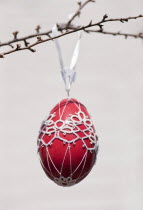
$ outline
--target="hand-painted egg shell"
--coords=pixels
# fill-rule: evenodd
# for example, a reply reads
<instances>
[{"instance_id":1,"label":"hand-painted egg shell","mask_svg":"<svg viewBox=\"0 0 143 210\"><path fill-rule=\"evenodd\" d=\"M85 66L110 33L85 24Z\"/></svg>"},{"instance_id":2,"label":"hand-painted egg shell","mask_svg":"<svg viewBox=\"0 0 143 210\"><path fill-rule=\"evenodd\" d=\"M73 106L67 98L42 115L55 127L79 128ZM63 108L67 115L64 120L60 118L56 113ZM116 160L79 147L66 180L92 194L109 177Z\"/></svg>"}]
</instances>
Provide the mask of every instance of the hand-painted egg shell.
<instances>
[{"instance_id":1,"label":"hand-painted egg shell","mask_svg":"<svg viewBox=\"0 0 143 210\"><path fill-rule=\"evenodd\" d=\"M51 111L49 117L42 123L38 139L38 150L40 157L41 164L47 176L52 180L59 185L64 186L71 186L79 182L86 177L92 168L95 163L98 149L98 139L96 134L95 129L89 114L85 106L75 99L67 98L58 103Z\"/></svg>"}]
</instances>

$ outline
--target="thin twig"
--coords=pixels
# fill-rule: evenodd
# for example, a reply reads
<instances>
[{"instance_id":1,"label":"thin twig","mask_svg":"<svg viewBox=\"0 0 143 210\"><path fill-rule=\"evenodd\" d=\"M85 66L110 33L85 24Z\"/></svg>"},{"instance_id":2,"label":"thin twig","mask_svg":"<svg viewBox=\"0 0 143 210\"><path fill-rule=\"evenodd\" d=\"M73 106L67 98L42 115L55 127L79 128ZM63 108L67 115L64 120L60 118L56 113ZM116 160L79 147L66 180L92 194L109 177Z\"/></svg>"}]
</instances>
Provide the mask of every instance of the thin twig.
<instances>
[{"instance_id":1,"label":"thin twig","mask_svg":"<svg viewBox=\"0 0 143 210\"><path fill-rule=\"evenodd\" d=\"M101 30L103 31L99 30L85 30L85 32L90 33L94 33L92 32L96 33L100 33L109 35L118 36L124 36L126 38L130 37L143 39L143 33L133 34L127 33L123 33L119 31L117 32L112 32Z\"/></svg>"},{"instance_id":2,"label":"thin twig","mask_svg":"<svg viewBox=\"0 0 143 210\"><path fill-rule=\"evenodd\" d=\"M74 19L78 16L80 16L81 11L87 4L91 2L93 3L96 1L94 0L86 0L86 1L82 3L83 2L78 2L79 7L77 11L72 15L67 24L67 28L69 26Z\"/></svg>"},{"instance_id":3,"label":"thin twig","mask_svg":"<svg viewBox=\"0 0 143 210\"><path fill-rule=\"evenodd\" d=\"M35 33L27 36L14 39L11 40L7 42L0 43L0 47L9 45L13 43L15 43L29 39L36 37L40 35L40 36L43 35L49 35L47 34L52 33L52 32L50 29L49 31L41 33Z\"/></svg>"},{"instance_id":4,"label":"thin twig","mask_svg":"<svg viewBox=\"0 0 143 210\"><path fill-rule=\"evenodd\" d=\"M0 43L0 47L6 46L10 46L11 44L19 42L30 39L34 38L38 36L47 36L49 37L52 32L52 30L47 30L49 31L35 33L30 35L14 39L10 39L12 40L6 42L2 42ZM58 24L58 30L61 31L62 31L67 29L74 29L75 27L75 26L71 24L71 25L68 26L68 28L67 27L66 25L68 24L61 23L63 24ZM36 27L35 31L37 29Z\"/></svg>"},{"instance_id":5,"label":"thin twig","mask_svg":"<svg viewBox=\"0 0 143 210\"><path fill-rule=\"evenodd\" d=\"M91 20L89 24L82 26L77 26L72 24L73 20L79 15L81 11L88 3L93 2L95 1L93 0L86 0L84 3L78 2L79 7L78 9L70 19L67 23L57 24L60 34L57 36L52 37L52 30L48 30L47 32L40 32L41 27L39 24L35 29L37 33L30 35L24 37L18 38L18 34L19 32L17 31L13 33L14 37L15 38L7 42L0 43L0 47L9 46L12 48L11 50L4 52L0 54L0 58L1 58L5 57L3 56L9 54L19 51L26 50L31 50L29 51L34 52L36 51L33 47L42 43L62 37L75 32L83 30L85 32L89 33L91 32L103 34L107 34L117 36L124 36L125 38L130 37L143 39L143 33L133 34L128 34L126 33L105 31L103 28L105 23L110 22L119 22L124 23L129 21L130 20L134 20L143 17L143 15L134 16L130 17L122 18L108 18L107 14L104 15L101 20L93 24ZM33 43L29 43L29 40L36 37L37 39L38 40ZM22 45L17 43L21 42L22 40L24 44L24 47L20 46ZM92 27L98 27L98 29L89 29ZM14 43L16 43L16 47L13 46ZM45 39L45 36L49 37Z\"/></svg>"},{"instance_id":6,"label":"thin twig","mask_svg":"<svg viewBox=\"0 0 143 210\"><path fill-rule=\"evenodd\" d=\"M115 22L123 20L123 21L128 19L129 20L135 19L143 17L143 15L138 15L140 16L136 16L127 18L122 18L110 19L106 19L104 18L100 21L96 23L94 23L90 22L89 24L85 26L77 27L77 28L67 32L61 34L57 36L52 37L47 39L40 40L40 39L34 43L26 47L15 48L15 49L8 51L2 54L3 56L8 54L13 53L17 51L28 50L35 46L45 42L59 38L63 36L83 30L83 31L87 32L87 30L85 30L94 26L98 26L100 29L101 30L94 31L92 32L104 33L102 34L108 33L106 32L104 32L101 28L101 24L103 23L112 22L110 21L114 22L115 20ZM143 39L143 36L142 35L138 36L140 35L134 35L136 34L132 35L131 34L129 35L135 38L139 38ZM111 33L113 32L108 32L109 33L107 34ZM120 35L119 33L118 35ZM125 34L124 35L125 37Z\"/></svg>"}]
</instances>

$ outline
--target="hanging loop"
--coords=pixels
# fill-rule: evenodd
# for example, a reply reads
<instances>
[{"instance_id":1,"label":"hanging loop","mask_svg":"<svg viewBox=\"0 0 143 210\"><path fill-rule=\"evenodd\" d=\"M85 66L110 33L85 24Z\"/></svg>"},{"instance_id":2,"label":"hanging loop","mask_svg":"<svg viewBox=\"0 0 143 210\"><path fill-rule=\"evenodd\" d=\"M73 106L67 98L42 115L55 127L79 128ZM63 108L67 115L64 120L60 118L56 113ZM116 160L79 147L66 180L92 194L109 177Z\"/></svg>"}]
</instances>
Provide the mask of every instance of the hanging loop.
<instances>
[{"instance_id":1,"label":"hanging loop","mask_svg":"<svg viewBox=\"0 0 143 210\"><path fill-rule=\"evenodd\" d=\"M60 48L59 40L57 39L54 40L57 50L59 58L61 70L61 75L64 82L65 83L65 87L68 97L70 97L70 91L72 83L75 81L76 75L75 69L76 67L79 54L79 49L81 37L81 32L78 32L78 38L73 54L70 65L68 66L70 67L65 67L62 55L61 46ZM54 25L52 29L53 35L56 36L58 35L58 32L57 25Z\"/></svg>"}]
</instances>

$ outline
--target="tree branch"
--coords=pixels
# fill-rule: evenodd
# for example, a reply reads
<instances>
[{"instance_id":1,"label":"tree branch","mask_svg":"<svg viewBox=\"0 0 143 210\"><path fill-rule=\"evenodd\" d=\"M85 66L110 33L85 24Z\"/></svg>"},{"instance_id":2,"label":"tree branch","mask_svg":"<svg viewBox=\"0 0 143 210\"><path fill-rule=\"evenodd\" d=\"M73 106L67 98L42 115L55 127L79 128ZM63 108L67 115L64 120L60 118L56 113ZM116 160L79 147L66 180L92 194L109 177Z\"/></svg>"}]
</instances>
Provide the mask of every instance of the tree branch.
<instances>
[{"instance_id":1,"label":"tree branch","mask_svg":"<svg viewBox=\"0 0 143 210\"><path fill-rule=\"evenodd\" d=\"M0 54L0 58L3 58L5 55L24 50L31 50L29 51L34 52L36 51L33 47L40 44L59 38L78 31L83 31L87 33L96 33L112 35L117 36L124 36L125 38L130 37L143 39L143 33L134 34L128 33L115 32L105 31L104 29L104 25L109 22L116 22L125 23L131 20L135 20L143 17L143 15L134 16L130 17L122 18L108 18L107 14L104 15L100 21L94 23L93 24L91 20L90 23L86 25L79 25L79 26L72 24L73 20L77 17L78 17L81 12L81 11L88 3L93 2L95 1L93 0L86 0L84 3L78 2L78 8L76 12L70 18L67 23L57 24L57 27L60 34L57 36L53 36L52 38L52 30L49 30L45 32L40 32L41 27L38 25L35 30L36 30L36 33L24 37L18 38L19 31L15 31L13 34L14 38L11 40L6 42L0 43L0 47L9 46L12 48L11 50L4 52ZM29 40L36 37L38 39L34 43L30 43ZM94 27L98 27L98 29L90 29ZM23 42L24 46L23 45L17 43L22 42ZM13 46L13 44L16 44L16 47ZM46 39L45 36L49 36Z\"/></svg>"},{"instance_id":2,"label":"tree branch","mask_svg":"<svg viewBox=\"0 0 143 210\"><path fill-rule=\"evenodd\" d=\"M67 24L67 28L69 26L74 19L78 16L79 17L81 13L81 11L87 4L91 2L94 3L95 3L95 0L86 0L86 1L82 3L83 2L78 2L79 7L77 11L72 15Z\"/></svg>"},{"instance_id":3,"label":"tree branch","mask_svg":"<svg viewBox=\"0 0 143 210\"><path fill-rule=\"evenodd\" d=\"M109 35L118 36L123 36L125 38L131 37L134 38L138 38L143 39L143 33L133 34L127 33L123 33L119 31L120 32L112 32L101 30L103 31L99 30L85 30L85 32L89 33L93 32L91 33L95 32L96 33L101 33L107 35L105 34Z\"/></svg>"}]
</instances>

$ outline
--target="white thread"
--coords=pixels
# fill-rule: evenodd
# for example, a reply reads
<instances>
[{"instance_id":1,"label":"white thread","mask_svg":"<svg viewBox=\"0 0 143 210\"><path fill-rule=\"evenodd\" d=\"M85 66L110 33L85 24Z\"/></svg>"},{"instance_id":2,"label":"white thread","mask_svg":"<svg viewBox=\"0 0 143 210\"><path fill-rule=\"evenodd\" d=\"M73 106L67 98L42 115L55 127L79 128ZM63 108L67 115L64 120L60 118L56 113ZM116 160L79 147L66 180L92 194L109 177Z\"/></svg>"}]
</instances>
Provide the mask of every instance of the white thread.
<instances>
[{"instance_id":1,"label":"white thread","mask_svg":"<svg viewBox=\"0 0 143 210\"><path fill-rule=\"evenodd\" d=\"M77 167L72 174L73 175L78 169L84 160L85 156L86 158L87 152L88 151L86 151L81 161Z\"/></svg>"},{"instance_id":2,"label":"white thread","mask_svg":"<svg viewBox=\"0 0 143 210\"><path fill-rule=\"evenodd\" d=\"M64 156L61 167L60 174L62 174L62 171L65 159L68 149L70 149L68 147L68 145L65 153Z\"/></svg>"},{"instance_id":3,"label":"white thread","mask_svg":"<svg viewBox=\"0 0 143 210\"><path fill-rule=\"evenodd\" d=\"M58 173L59 175L60 173L58 169L57 169L52 159L48 150L48 147L46 148L48 153L48 157L49 157L51 162L53 165L55 169Z\"/></svg>"},{"instance_id":4,"label":"white thread","mask_svg":"<svg viewBox=\"0 0 143 210\"><path fill-rule=\"evenodd\" d=\"M58 185L65 186L71 186L75 184L76 183L76 179L72 179L71 177L64 178L66 177L61 176L58 178L54 178L54 180Z\"/></svg>"},{"instance_id":5,"label":"white thread","mask_svg":"<svg viewBox=\"0 0 143 210\"><path fill-rule=\"evenodd\" d=\"M40 130L40 134L41 133L45 134L41 137L43 138L38 138L38 142L40 142L45 146L49 146L51 143L55 138L55 137L62 141L63 141L66 143L72 143L78 140L79 138L78 133L79 131L83 132L85 136L83 137L80 138L82 139L84 143L85 138L90 140L90 143L95 144L94 147L88 148L86 144L85 145L86 149L89 150L95 150L96 146L97 148L97 143L95 131L94 133L92 128L93 124L90 118L89 120L85 115L84 112L80 111L76 113L74 114L76 115L71 115L68 117L68 121L63 120L59 120L62 124L62 126L58 126L57 122L59 121L53 121L53 117L54 119L55 115L51 114L47 120L43 122L43 125L47 126L45 131L42 130L46 128L44 127ZM57 135L52 138L52 140L46 144L43 139L44 135L51 135L52 133L56 134L57 132L58 131L64 134L71 134L75 135L75 139L69 141ZM78 126L83 124L86 128L87 129L81 130L80 130ZM87 122L88 120L90 123L89 125ZM83 118L79 115L82 114ZM88 132L88 133L86 132L87 130Z\"/></svg>"},{"instance_id":6,"label":"white thread","mask_svg":"<svg viewBox=\"0 0 143 210\"><path fill-rule=\"evenodd\" d=\"M77 179L77 180L81 178L80 177L82 173L85 166L85 165L87 158L87 151L86 153L84 163L81 171Z\"/></svg>"}]
</instances>

